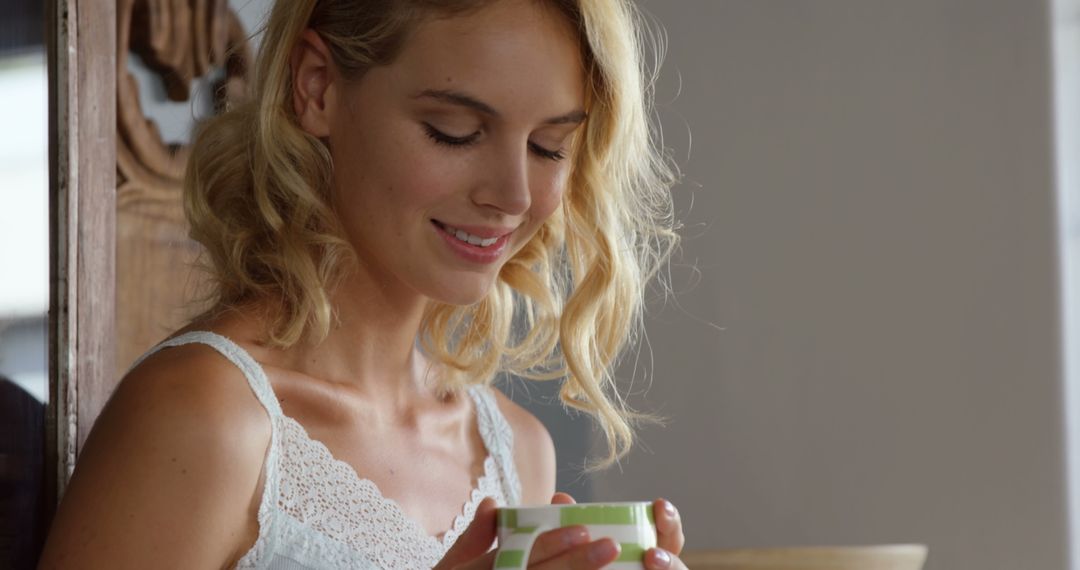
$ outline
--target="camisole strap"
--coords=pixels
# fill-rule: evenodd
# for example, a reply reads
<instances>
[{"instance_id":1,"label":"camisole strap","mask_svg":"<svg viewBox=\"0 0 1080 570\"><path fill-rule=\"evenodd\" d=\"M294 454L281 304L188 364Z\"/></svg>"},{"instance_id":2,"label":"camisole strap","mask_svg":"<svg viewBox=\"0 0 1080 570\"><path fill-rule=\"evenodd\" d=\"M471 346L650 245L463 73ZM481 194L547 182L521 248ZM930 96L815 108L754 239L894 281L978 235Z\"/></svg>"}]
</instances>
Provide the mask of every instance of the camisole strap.
<instances>
[{"instance_id":1,"label":"camisole strap","mask_svg":"<svg viewBox=\"0 0 1080 570\"><path fill-rule=\"evenodd\" d=\"M514 438L512 429L499 408L492 388L488 386L474 386L469 389L477 410L477 420L481 436L486 447L495 461L501 476L509 505L519 505L521 500L521 485L516 469L513 456Z\"/></svg>"},{"instance_id":2,"label":"camisole strap","mask_svg":"<svg viewBox=\"0 0 1080 570\"><path fill-rule=\"evenodd\" d=\"M260 531L260 538L254 547L258 550L273 549L274 545L263 540L262 536L265 529L272 523L272 508L278 494L280 484L278 474L281 422L285 417L264 370L247 351L225 336L208 331L191 331L162 342L137 359L131 367L133 369L144 360L162 349L195 343L208 345L216 350L241 370L254 394L269 415L271 428L270 440L264 463L264 483L257 514Z\"/></svg>"},{"instance_id":3,"label":"camisole strap","mask_svg":"<svg viewBox=\"0 0 1080 570\"><path fill-rule=\"evenodd\" d=\"M283 414L279 402L274 394L269 381L263 369L248 352L226 337L209 331L192 331L164 341L142 356L132 365L132 369L153 354L165 348L173 347L195 343L208 345L216 350L241 370L257 398L273 419Z\"/></svg>"}]
</instances>

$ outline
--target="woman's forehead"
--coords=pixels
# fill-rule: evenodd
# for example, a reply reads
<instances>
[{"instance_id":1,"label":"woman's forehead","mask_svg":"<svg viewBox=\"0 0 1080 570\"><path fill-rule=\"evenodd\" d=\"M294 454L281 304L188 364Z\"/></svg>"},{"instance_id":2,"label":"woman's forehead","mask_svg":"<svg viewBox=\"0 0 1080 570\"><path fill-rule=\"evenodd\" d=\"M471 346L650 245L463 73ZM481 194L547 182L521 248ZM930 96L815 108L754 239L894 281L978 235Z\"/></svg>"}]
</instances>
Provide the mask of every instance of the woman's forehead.
<instances>
[{"instance_id":1,"label":"woman's forehead","mask_svg":"<svg viewBox=\"0 0 1080 570\"><path fill-rule=\"evenodd\" d=\"M585 90L585 72L575 26L560 12L547 3L534 0L501 0L464 15L426 20L410 33L395 61L384 69L396 89L414 94L427 90L450 90L467 92L495 107L539 105L546 107L536 111L564 113L582 107Z\"/></svg>"}]
</instances>

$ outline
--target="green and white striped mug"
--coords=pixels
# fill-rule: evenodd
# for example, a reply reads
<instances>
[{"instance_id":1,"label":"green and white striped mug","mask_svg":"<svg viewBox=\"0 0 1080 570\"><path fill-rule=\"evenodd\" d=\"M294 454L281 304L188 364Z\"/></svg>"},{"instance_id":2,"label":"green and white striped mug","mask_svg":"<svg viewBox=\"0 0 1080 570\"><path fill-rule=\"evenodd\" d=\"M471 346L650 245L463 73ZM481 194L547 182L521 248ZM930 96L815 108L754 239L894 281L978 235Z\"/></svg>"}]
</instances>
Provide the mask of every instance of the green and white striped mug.
<instances>
[{"instance_id":1,"label":"green and white striped mug","mask_svg":"<svg viewBox=\"0 0 1080 570\"><path fill-rule=\"evenodd\" d=\"M612 570L644 570L643 558L647 550L657 546L657 537L652 502L622 502L618 503L589 503L499 508L498 515L499 552L494 565L494 569L526 569L532 547L538 535L546 531L565 526L583 525L588 529L591 539L611 538L621 545L620 557L606 568Z\"/></svg>"}]
</instances>

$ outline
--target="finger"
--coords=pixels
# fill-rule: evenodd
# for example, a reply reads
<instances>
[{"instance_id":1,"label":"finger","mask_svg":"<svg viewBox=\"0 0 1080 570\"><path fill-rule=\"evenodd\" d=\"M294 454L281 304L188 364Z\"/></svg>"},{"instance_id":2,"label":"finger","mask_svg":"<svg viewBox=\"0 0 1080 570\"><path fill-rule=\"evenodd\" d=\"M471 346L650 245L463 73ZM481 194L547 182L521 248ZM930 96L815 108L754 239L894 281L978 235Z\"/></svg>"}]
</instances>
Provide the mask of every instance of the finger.
<instances>
[{"instance_id":1,"label":"finger","mask_svg":"<svg viewBox=\"0 0 1080 570\"><path fill-rule=\"evenodd\" d=\"M455 568L484 555L491 548L496 536L496 504L493 498L485 497L478 506L472 522L447 553L436 568L440 570Z\"/></svg>"},{"instance_id":2,"label":"finger","mask_svg":"<svg viewBox=\"0 0 1080 570\"><path fill-rule=\"evenodd\" d=\"M657 499L653 504L654 514L657 530L658 546L663 549L676 555L680 554L685 544L685 538L682 527L681 515L671 502L664 499Z\"/></svg>"},{"instance_id":3,"label":"finger","mask_svg":"<svg viewBox=\"0 0 1080 570\"><path fill-rule=\"evenodd\" d=\"M562 492L557 492L552 496L551 504L576 504L576 500L570 495L566 493Z\"/></svg>"},{"instance_id":4,"label":"finger","mask_svg":"<svg viewBox=\"0 0 1080 570\"><path fill-rule=\"evenodd\" d=\"M604 538L593 542L577 546L558 556L536 565L530 565L530 570L594 570L606 567L617 559L621 550L620 545L610 538Z\"/></svg>"},{"instance_id":5,"label":"finger","mask_svg":"<svg viewBox=\"0 0 1080 570\"><path fill-rule=\"evenodd\" d=\"M590 538L587 528L582 525L576 525L556 529L542 533L536 539L530 553L529 564L537 564L551 559L575 547L589 542Z\"/></svg>"},{"instance_id":6,"label":"finger","mask_svg":"<svg viewBox=\"0 0 1080 570\"><path fill-rule=\"evenodd\" d=\"M449 569L454 570L491 570L494 566L498 552L494 550L478 558L476 558L464 564L456 564ZM432 570L436 570L442 568L442 562L441 564Z\"/></svg>"},{"instance_id":7,"label":"finger","mask_svg":"<svg viewBox=\"0 0 1080 570\"><path fill-rule=\"evenodd\" d=\"M644 559L644 563L646 570L688 570L686 565L675 555L661 548L654 548L647 551Z\"/></svg>"}]
</instances>

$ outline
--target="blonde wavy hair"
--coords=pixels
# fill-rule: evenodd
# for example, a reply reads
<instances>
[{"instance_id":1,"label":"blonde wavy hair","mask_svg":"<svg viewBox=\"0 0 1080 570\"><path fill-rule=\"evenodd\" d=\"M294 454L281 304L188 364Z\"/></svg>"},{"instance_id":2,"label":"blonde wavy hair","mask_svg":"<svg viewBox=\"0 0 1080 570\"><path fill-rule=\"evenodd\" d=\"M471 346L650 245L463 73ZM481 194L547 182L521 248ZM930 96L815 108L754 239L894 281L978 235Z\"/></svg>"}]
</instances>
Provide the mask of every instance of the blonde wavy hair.
<instances>
[{"instance_id":1,"label":"blonde wavy hair","mask_svg":"<svg viewBox=\"0 0 1080 570\"><path fill-rule=\"evenodd\" d=\"M594 416L606 436L609 454L590 469L608 466L629 452L634 439L633 424L651 417L631 410L616 385L613 369L627 348L636 344L642 331L644 290L677 245L670 189L676 177L651 125L651 78L644 56L653 36L630 0L540 0L557 7L579 30L588 83L584 129L575 150L563 203L528 244L505 264L488 296L471 306L430 303L418 336L425 353L446 367L442 388L449 391L494 380L499 372L534 380L561 380L561 402ZM250 100L206 121L197 131L184 183L184 203L193 239L205 246L204 265L211 275L211 312L239 307L256 300L273 300L275 307L267 341L279 347L324 339L335 317L329 293L357 261L351 245L345 240L329 196L333 169L326 145L299 128L291 102L290 56L301 33L311 27L325 40L338 67L350 78L358 78L370 67L391 64L412 29L430 16L450 16L481 8L493 0L283 0L275 3L263 36Z\"/></svg>"}]
</instances>

